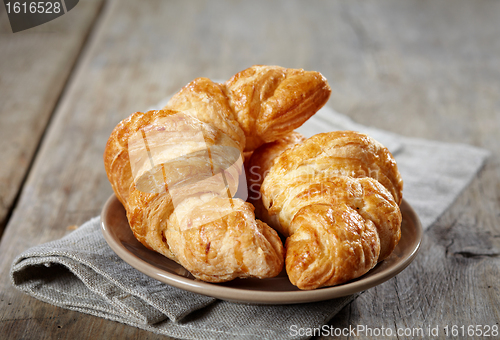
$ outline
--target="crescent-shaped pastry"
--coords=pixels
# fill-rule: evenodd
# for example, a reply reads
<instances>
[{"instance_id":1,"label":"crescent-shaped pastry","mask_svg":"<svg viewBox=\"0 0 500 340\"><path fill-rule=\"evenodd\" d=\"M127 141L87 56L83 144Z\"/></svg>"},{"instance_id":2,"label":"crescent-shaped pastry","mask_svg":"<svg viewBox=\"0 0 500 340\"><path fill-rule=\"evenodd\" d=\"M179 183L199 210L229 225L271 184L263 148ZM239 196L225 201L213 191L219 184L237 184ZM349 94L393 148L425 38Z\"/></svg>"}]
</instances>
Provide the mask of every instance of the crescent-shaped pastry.
<instances>
[{"instance_id":1,"label":"crescent-shaped pastry","mask_svg":"<svg viewBox=\"0 0 500 340\"><path fill-rule=\"evenodd\" d=\"M243 152L253 150L264 143L273 141L299 126L320 108L328 99L330 92L326 79L318 73L272 66L255 66L239 73L223 84L213 82L206 78L195 79L174 96L163 110L135 113L118 124L109 138L104 155L105 168L114 192L125 208L130 226L135 236L142 244L181 264L197 278L214 283L248 277L266 278L275 276L281 271L284 260L284 248L276 232L265 223L255 219L254 207L245 201L246 183L243 167Z\"/></svg>"},{"instance_id":2,"label":"crescent-shaped pastry","mask_svg":"<svg viewBox=\"0 0 500 340\"><path fill-rule=\"evenodd\" d=\"M340 284L363 275L392 252L400 238L401 213L399 207L402 197L402 180L393 157L385 147L365 134L349 131L336 131L316 135L304 141L295 133L277 142L266 144L255 150L246 166L249 174L249 183L256 183L256 190L260 182L261 203L253 202L257 206L262 205L265 212L257 215L286 237L286 268L290 281L301 289L312 289Z\"/></svg>"}]
</instances>

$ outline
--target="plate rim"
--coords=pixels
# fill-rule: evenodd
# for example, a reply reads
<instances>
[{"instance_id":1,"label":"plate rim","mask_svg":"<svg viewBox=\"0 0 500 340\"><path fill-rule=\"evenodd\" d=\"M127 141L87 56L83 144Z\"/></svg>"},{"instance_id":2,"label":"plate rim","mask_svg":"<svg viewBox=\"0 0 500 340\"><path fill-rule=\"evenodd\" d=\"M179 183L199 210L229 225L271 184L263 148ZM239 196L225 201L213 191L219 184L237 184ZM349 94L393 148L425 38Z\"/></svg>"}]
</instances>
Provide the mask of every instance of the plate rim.
<instances>
[{"instance_id":1,"label":"plate rim","mask_svg":"<svg viewBox=\"0 0 500 340\"><path fill-rule=\"evenodd\" d=\"M250 290L219 285L189 278L165 271L138 257L114 237L111 230L105 223L106 216L111 206L117 202L121 204L114 193L107 200L101 212L101 230L108 245L121 259L144 274L166 284L191 292L232 302L251 304L286 304L305 303L321 301L347 296L376 286L396 276L402 271L414 260L418 253L421 245L423 229L417 214L408 202L403 198L401 205L408 212L415 227L415 243L408 256L399 262L387 273L383 271L363 279L362 275L360 279L337 286L320 288L315 290L281 291L272 291Z\"/></svg>"}]
</instances>

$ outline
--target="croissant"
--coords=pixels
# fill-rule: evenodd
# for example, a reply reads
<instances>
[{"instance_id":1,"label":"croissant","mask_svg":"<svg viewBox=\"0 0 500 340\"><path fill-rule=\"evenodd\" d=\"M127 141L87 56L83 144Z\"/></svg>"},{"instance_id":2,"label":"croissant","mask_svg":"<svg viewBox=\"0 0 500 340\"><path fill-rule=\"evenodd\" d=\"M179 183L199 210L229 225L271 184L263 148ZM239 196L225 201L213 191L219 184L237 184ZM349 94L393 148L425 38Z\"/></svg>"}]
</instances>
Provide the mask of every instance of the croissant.
<instances>
[{"instance_id":1,"label":"croissant","mask_svg":"<svg viewBox=\"0 0 500 340\"><path fill-rule=\"evenodd\" d=\"M239 73L223 84L213 82L206 78L197 78L178 92L162 110L135 113L118 124L111 134L104 153L105 169L114 192L125 208L132 233L143 245L179 263L198 279L213 282L219 282L248 277L266 278L276 276L283 269L284 249L278 234L265 223L255 219L254 207L245 201L246 183L242 166L243 151L250 151L287 133L303 123L327 101L331 89L320 73L288 69L275 66L255 66Z\"/></svg>"},{"instance_id":2,"label":"croissant","mask_svg":"<svg viewBox=\"0 0 500 340\"><path fill-rule=\"evenodd\" d=\"M385 147L368 136L357 132L347 131L336 131L316 135L306 140L295 132L273 143L266 144L255 150L246 165L248 173L252 202L257 206L258 216L286 237L286 270L290 281L300 289L310 289L341 284L365 274L393 251L400 239L401 213L399 208L402 198L402 180L393 157ZM252 195L260 192L261 197Z\"/></svg>"},{"instance_id":3,"label":"croissant","mask_svg":"<svg viewBox=\"0 0 500 340\"><path fill-rule=\"evenodd\" d=\"M300 126L313 115L328 101L331 91L327 81L319 72L291 69L275 66L266 66L256 65L238 73L223 84L214 83L209 78L198 78L187 85L169 101L166 108L187 112L194 111L193 115L202 121L213 125L244 145L244 151L251 151L263 144L274 141ZM245 139L242 141L241 129ZM219 115L213 115L214 110Z\"/></svg>"}]
</instances>

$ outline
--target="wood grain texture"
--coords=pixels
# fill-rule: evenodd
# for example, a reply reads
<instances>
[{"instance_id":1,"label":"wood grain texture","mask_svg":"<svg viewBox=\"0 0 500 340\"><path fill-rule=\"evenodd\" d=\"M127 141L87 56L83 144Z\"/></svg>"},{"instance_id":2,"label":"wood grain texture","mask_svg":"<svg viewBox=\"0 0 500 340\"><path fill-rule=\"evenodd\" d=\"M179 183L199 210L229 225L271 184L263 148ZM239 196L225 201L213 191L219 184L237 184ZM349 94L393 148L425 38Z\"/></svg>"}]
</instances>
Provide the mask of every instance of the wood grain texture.
<instances>
[{"instance_id":1,"label":"wood grain texture","mask_svg":"<svg viewBox=\"0 0 500 340\"><path fill-rule=\"evenodd\" d=\"M496 37L500 32L496 18L500 13L500 3L482 1L474 3L458 2L452 7L446 2L425 3L411 2L401 3L385 2L377 6L366 4L348 10L353 28L360 40L362 49L360 68L365 70L356 82L345 82L341 94L334 90L332 105L340 112L347 112L358 121L407 135L480 146L492 151L492 155L478 176L437 223L425 232L419 256L404 272L388 282L367 291L342 311L330 324L334 328L362 325L373 328L424 328L439 326L440 338L444 338L444 327L455 325L500 325L500 287L498 279L500 272L500 153L497 147L500 141L499 63L500 43ZM373 17L386 19L373 22Z\"/></svg>"},{"instance_id":2,"label":"wood grain texture","mask_svg":"<svg viewBox=\"0 0 500 340\"><path fill-rule=\"evenodd\" d=\"M419 327L470 324L498 324L500 320L500 286L498 282L500 263L500 153L498 149L500 130L500 58L500 25L500 1L381 1L376 3L360 1L225 1L201 1L114 1L106 8L72 81L68 86L52 121L0 245L0 332L12 339L35 337L41 339L81 337L90 339L115 337L159 339L163 337L113 322L57 308L26 296L12 288L7 275L13 257L31 246L58 238L70 232L67 228L98 214L105 200L112 193L102 165L102 153L109 134L118 121L135 111L144 110L196 77L224 79L253 64L272 64L320 71L326 76L333 90L329 105L338 111L351 115L358 122L412 136L451 142L464 142L489 149L493 154L480 174L436 224L426 231L419 256L407 269L395 278L364 293L329 323L335 327L365 325L372 327Z\"/></svg>"},{"instance_id":3,"label":"wood grain texture","mask_svg":"<svg viewBox=\"0 0 500 340\"><path fill-rule=\"evenodd\" d=\"M3 230L6 220L25 177L45 129L83 44L101 6L102 0L87 1L79 6L77 10L41 26L13 34L10 27L4 5L0 6L0 155L2 162L0 169L0 236Z\"/></svg>"}]
</instances>

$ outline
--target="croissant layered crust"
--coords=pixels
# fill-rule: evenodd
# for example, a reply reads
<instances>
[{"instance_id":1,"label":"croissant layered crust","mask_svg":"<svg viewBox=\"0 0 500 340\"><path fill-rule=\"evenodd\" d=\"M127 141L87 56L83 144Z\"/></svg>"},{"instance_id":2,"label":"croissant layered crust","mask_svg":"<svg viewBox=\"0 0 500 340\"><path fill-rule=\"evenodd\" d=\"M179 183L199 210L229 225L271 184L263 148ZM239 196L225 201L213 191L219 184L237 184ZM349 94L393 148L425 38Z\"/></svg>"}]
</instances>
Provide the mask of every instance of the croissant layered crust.
<instances>
[{"instance_id":1,"label":"croissant layered crust","mask_svg":"<svg viewBox=\"0 0 500 340\"><path fill-rule=\"evenodd\" d=\"M118 124L109 138L104 155L105 169L114 192L126 210L129 223L134 236L145 246L179 263L199 279L211 282L219 282L248 277L266 278L279 275L284 263L284 248L276 231L263 222L255 219L253 204L245 202L245 197L236 197L242 187L246 187L242 162L242 154L286 134L302 124L328 100L330 89L325 79L319 73L288 69L275 66L254 66L238 74L222 85L205 78L197 78L180 90L162 110L135 113Z\"/></svg>"},{"instance_id":2,"label":"croissant layered crust","mask_svg":"<svg viewBox=\"0 0 500 340\"><path fill-rule=\"evenodd\" d=\"M336 131L316 135L303 142L297 142L297 136L263 146L255 151L246 167L258 168L262 163L265 175L260 188L262 205L266 211L261 217L286 237L286 269L291 282L301 289L312 289L340 284L363 275L391 253L399 241L402 217L399 207L402 197L402 181L393 157L385 147L366 135L350 131Z\"/></svg>"},{"instance_id":3,"label":"croissant layered crust","mask_svg":"<svg viewBox=\"0 0 500 340\"><path fill-rule=\"evenodd\" d=\"M267 225L255 219L253 206L241 200L227 196L227 190L235 192L239 184L239 168L224 164L225 158L221 155L232 149L239 151L237 143L212 125L204 123L188 115L171 110L161 110L134 114L115 128L106 148L106 167L111 184L126 209L130 226L136 238L147 247L181 264L196 277L206 281L217 282L231 280L237 277L255 277L262 278L276 276L282 270L284 250L277 233ZM168 148L170 156L177 150L184 156L169 162L163 162L159 153L158 165L143 171L143 162L135 160L138 175L134 179L129 152L133 136L144 131L149 135L155 131L172 131L169 139L148 138L150 154L161 146L154 143L164 143L177 148ZM177 138L192 130L193 126L202 130L205 144L211 152L210 158L203 152L193 151L193 143L186 140L183 146ZM224 170L227 187L221 186L214 174ZM142 190L137 189L139 184L143 186ZM167 173L169 178L162 181Z\"/></svg>"},{"instance_id":4,"label":"croissant layered crust","mask_svg":"<svg viewBox=\"0 0 500 340\"><path fill-rule=\"evenodd\" d=\"M326 79L319 72L285 68L277 66L266 66L256 65L238 73L224 83L215 83L207 78L197 78L187 85L171 99L165 108L182 111L191 112L202 121L215 125L243 145L245 151L251 151L263 144L274 141L300 126L320 109L329 99L331 90ZM216 120L210 113L214 111L221 113ZM230 127L229 132L226 127Z\"/></svg>"}]
</instances>

